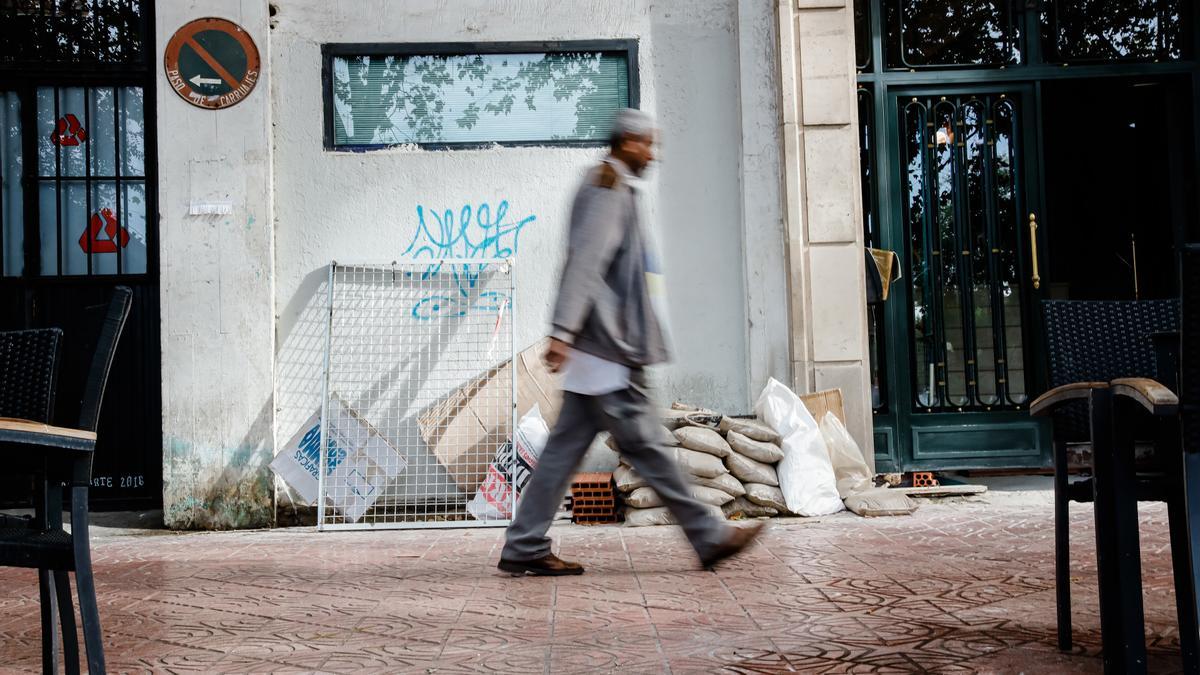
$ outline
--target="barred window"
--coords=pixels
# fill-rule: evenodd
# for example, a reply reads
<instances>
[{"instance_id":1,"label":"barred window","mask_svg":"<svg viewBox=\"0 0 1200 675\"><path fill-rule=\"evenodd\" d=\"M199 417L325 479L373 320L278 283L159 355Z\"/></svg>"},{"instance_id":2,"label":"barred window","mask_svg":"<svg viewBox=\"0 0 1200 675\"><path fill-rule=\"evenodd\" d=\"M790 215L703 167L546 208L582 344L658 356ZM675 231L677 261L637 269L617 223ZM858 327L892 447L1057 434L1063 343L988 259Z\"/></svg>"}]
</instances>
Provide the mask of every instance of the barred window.
<instances>
[{"instance_id":1,"label":"barred window","mask_svg":"<svg viewBox=\"0 0 1200 675\"><path fill-rule=\"evenodd\" d=\"M0 64L36 64L44 66L83 64L141 64L145 57L144 35L147 31L147 16L142 0L0 0Z\"/></svg>"}]
</instances>

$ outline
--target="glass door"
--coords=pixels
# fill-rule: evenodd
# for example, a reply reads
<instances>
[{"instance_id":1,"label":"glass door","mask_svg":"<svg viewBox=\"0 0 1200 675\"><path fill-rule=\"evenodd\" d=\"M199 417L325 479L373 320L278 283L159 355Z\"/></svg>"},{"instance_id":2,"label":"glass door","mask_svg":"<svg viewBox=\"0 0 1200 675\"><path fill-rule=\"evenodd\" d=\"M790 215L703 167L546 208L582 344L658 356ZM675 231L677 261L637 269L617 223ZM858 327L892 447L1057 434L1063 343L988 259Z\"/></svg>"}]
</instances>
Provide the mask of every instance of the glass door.
<instances>
[{"instance_id":1,"label":"glass door","mask_svg":"<svg viewBox=\"0 0 1200 675\"><path fill-rule=\"evenodd\" d=\"M1041 424L1028 417L1027 407L1039 385L1037 307L1041 283L1038 253L1040 198L1034 87L992 85L976 87L893 90L889 102L894 134L893 191L890 238L909 279L900 298L889 307L891 324L888 361L896 365L896 386L889 388L889 407L912 433L893 440L902 465L977 466L1040 466L1048 456L1048 438Z\"/></svg>"}]
</instances>

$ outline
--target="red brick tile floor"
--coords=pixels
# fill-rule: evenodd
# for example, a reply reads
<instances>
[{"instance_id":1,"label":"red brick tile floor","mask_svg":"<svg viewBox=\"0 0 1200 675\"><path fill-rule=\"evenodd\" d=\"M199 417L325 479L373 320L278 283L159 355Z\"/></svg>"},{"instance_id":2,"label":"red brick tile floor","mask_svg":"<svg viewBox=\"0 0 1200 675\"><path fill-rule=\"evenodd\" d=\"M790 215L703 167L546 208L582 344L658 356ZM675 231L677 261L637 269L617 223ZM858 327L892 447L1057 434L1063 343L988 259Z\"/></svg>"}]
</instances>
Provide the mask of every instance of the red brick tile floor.
<instances>
[{"instance_id":1,"label":"red brick tile floor","mask_svg":"<svg viewBox=\"0 0 1200 675\"><path fill-rule=\"evenodd\" d=\"M561 554L587 564L587 574L571 578L512 578L495 571L502 536L499 530L438 530L319 533L306 529L220 533L97 533L93 548L110 672L710 673L984 672L1067 673L1101 671L1095 564L1089 506L1073 505L1075 651L1065 655L1056 650L1051 506L1047 494L1031 499L986 499L964 503L927 503L912 517L865 519L847 514L824 518L779 520L747 554L713 572L697 571L691 551L675 528L555 526ZM1152 673L1177 671L1179 658L1165 509L1159 504L1141 505L1147 641ZM0 672L36 672L40 667L36 574L3 568L0 572Z\"/></svg>"}]
</instances>

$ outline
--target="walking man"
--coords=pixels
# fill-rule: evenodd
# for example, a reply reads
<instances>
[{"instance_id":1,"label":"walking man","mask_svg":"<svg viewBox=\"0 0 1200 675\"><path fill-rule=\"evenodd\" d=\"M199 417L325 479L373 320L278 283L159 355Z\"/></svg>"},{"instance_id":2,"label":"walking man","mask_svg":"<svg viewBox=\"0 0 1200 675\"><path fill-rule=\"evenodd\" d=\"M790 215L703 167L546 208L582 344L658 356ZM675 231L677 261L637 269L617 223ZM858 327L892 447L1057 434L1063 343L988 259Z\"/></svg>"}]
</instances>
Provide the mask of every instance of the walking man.
<instances>
[{"instance_id":1,"label":"walking man","mask_svg":"<svg viewBox=\"0 0 1200 675\"><path fill-rule=\"evenodd\" d=\"M564 397L561 413L507 531L498 569L514 574L557 575L583 574L583 566L554 556L547 532L577 467L599 431L609 430L625 458L659 495L677 519L706 569L739 552L760 532L762 524L740 529L715 516L692 497L669 449L662 445L663 426L646 388L644 368L667 360L668 353L653 303L650 278L658 276L657 262L638 214L638 178L654 158L655 125L646 113L626 108L615 117L608 156L587 174L572 206L567 257L554 310L552 339L545 358L551 369L562 374Z\"/></svg>"}]
</instances>

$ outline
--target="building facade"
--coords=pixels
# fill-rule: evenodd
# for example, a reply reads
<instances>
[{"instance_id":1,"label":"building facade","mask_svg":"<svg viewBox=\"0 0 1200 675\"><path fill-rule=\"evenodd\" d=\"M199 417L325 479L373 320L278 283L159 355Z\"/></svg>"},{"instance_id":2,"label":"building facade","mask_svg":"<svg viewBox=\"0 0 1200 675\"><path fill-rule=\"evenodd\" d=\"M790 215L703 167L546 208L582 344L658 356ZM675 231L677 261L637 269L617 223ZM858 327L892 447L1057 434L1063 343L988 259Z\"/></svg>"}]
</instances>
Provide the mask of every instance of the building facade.
<instances>
[{"instance_id":1,"label":"building facade","mask_svg":"<svg viewBox=\"0 0 1200 675\"><path fill-rule=\"evenodd\" d=\"M604 154L604 115L625 104L649 110L662 124L661 161L643 190L664 266L674 362L655 374L662 397L744 414L769 376L803 391L842 389L850 432L880 469L1044 465L1049 433L1022 410L1044 384L1036 301L1043 297L1119 297L1128 291L1113 273L1101 284L1072 257L1087 223L1100 223L1094 249L1128 236L1128 222L1100 208L1089 221L1072 208L1089 190L1069 182L1071 172L1105 183L1124 204L1151 195L1154 222L1137 228L1145 275L1137 293L1170 295L1170 274L1158 274L1177 242L1195 234L1195 32L1187 3L1148 1L1100 26L1053 1L1037 11L981 0L950 17L932 3L829 0L576 1L313 0L95 3L90 0L0 0L0 72L4 327L68 325L115 284L132 285L139 299L105 405L94 497L109 506L162 504L167 526L182 528L256 527L274 523L279 486L267 464L320 404L325 270L330 262L478 255L481 232L505 232L487 243L516 257L517 348L541 338L562 257L569 200L584 170ZM867 246L896 251L900 275L887 302L867 305ZM212 17L240 27L225 39L192 22ZM1067 158L1100 147L1113 156L1082 168ZM1159 168L1124 181L1123 160Z\"/></svg>"}]
</instances>

